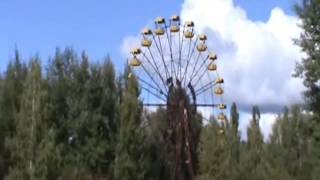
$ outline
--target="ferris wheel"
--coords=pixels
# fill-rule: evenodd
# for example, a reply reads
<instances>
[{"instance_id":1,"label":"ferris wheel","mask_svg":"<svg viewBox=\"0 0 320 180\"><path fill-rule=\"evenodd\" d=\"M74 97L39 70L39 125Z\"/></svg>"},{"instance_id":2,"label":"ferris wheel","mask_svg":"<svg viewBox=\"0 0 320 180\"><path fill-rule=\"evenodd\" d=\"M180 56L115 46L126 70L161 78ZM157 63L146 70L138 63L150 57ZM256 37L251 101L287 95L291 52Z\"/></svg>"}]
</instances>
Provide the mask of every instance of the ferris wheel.
<instances>
[{"instance_id":1,"label":"ferris wheel","mask_svg":"<svg viewBox=\"0 0 320 180\"><path fill-rule=\"evenodd\" d=\"M223 120L227 119L222 111L227 108L223 101L223 87L224 79L218 74L217 56L214 52L210 51L206 44L207 38L206 34L195 34L194 23L191 21L185 22L182 26L178 15L172 15L168 22L162 17L157 17L154 22L155 24L155 29L144 28L141 33L141 43L140 47L136 47L131 49L132 56L129 63L138 79L142 90L142 94L145 94L143 101L145 106L167 106L167 103L171 86L181 86L185 91L191 101L191 105L198 107L214 107L220 110L216 119Z\"/></svg>"},{"instance_id":2,"label":"ferris wheel","mask_svg":"<svg viewBox=\"0 0 320 180\"><path fill-rule=\"evenodd\" d=\"M170 134L168 139L173 147L172 149L175 153L175 158L170 160L174 165L172 175L172 179L194 179L193 166L190 147L192 134L190 121L199 108L209 108L218 113L216 117L222 124L226 125L226 117L224 113L226 106L223 102L223 90L224 79L218 74L218 58L216 54L208 48L206 43L208 40L206 34L196 34L194 22L188 21L182 24L179 16L173 15L167 20L162 17L157 17L154 22L154 29L144 28L141 33L141 42L140 46L131 49L131 57L129 61L132 70L140 85L142 92L142 100L144 106L166 107L168 116L168 121L173 133ZM188 175L182 172L183 167L187 169ZM181 165L183 161L187 166Z\"/></svg>"}]
</instances>

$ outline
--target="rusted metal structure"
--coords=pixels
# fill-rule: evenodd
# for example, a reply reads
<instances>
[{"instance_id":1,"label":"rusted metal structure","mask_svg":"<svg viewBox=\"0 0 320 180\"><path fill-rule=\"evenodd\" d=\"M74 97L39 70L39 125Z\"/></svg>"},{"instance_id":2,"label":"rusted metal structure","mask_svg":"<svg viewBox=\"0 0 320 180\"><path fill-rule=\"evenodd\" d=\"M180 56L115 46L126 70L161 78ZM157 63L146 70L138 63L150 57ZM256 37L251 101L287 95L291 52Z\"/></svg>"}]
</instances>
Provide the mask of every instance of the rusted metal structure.
<instances>
[{"instance_id":1,"label":"rusted metal structure","mask_svg":"<svg viewBox=\"0 0 320 180\"><path fill-rule=\"evenodd\" d=\"M170 171L171 180L194 180L195 170L192 154L194 153L191 147L192 143L192 138L191 121L196 114L198 108L211 108L219 110L218 120L225 122L227 117L223 114L223 110L226 109L226 105L222 103L223 87L224 79L220 77L217 71L217 55L209 50L207 43L207 36L204 34L196 35L194 27L194 22L188 21L181 25L180 17L174 14L167 22L165 18L161 17L157 17L154 22L155 26L154 31L148 28L144 28L141 33L142 39L139 46L131 49L131 57L128 62L139 81L142 92L144 106L161 106L166 107L169 127L166 133L166 150L168 155L165 158ZM150 101L145 100L148 95L152 96Z\"/></svg>"}]
</instances>

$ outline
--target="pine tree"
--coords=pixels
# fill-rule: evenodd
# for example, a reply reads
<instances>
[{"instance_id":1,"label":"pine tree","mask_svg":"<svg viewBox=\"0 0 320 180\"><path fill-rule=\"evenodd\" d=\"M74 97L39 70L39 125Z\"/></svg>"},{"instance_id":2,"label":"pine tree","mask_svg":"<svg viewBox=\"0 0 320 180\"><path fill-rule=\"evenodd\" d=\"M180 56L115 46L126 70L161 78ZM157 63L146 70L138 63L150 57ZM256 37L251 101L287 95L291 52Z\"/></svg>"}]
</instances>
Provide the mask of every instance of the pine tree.
<instances>
[{"instance_id":1,"label":"pine tree","mask_svg":"<svg viewBox=\"0 0 320 180\"><path fill-rule=\"evenodd\" d=\"M303 52L305 52L306 56L307 57L303 58L301 63L297 64L296 69L296 76L302 77L304 85L307 89L304 94L306 98L306 101L310 109L315 115L312 121L313 133L314 158L316 167L320 167L320 102L320 83L319 85L320 77L320 36L319 38L320 30L320 0L302 0L301 4L296 5L296 12L301 19L302 20L300 26L302 27L303 31L300 36L300 37L296 42L301 48ZM320 179L320 168L316 168L314 171L314 179Z\"/></svg>"},{"instance_id":2,"label":"pine tree","mask_svg":"<svg viewBox=\"0 0 320 180\"><path fill-rule=\"evenodd\" d=\"M265 174L261 173L264 171L264 166L262 158L264 154L263 147L263 136L260 129L259 125L260 117L260 111L258 107L257 106L253 106L252 111L252 119L250 123L250 125L247 130L247 146L246 144L245 152L242 152L244 156L242 162L243 164L240 171L244 179L263 179Z\"/></svg>"},{"instance_id":3,"label":"pine tree","mask_svg":"<svg viewBox=\"0 0 320 180\"><path fill-rule=\"evenodd\" d=\"M310 175L313 168L310 161L310 144L306 134L305 134L308 130L306 125L307 121L303 117L299 106L293 106L290 114L288 108L285 108L284 111L283 116L279 116L276 122L273 127L273 132L270 137L270 142L268 145L268 149L267 160L269 165L268 170L269 175L274 179L311 179ZM288 160L290 163L288 164Z\"/></svg>"},{"instance_id":4,"label":"pine tree","mask_svg":"<svg viewBox=\"0 0 320 180\"><path fill-rule=\"evenodd\" d=\"M239 127L239 115L236 104L234 102L231 107L230 116L231 117L230 122L230 128L228 133L228 137L230 156L230 164L232 164L232 166L230 168L231 174L231 178L233 179L237 179L238 171L239 171L240 151L240 137L238 129Z\"/></svg>"},{"instance_id":5,"label":"pine tree","mask_svg":"<svg viewBox=\"0 0 320 180\"><path fill-rule=\"evenodd\" d=\"M23 91L23 82L25 81L26 73L26 67L21 61L20 55L16 49L14 58L8 65L5 73L3 79L1 87L0 96L0 152L3 156L0 161L0 180L7 174L8 168L12 161L10 158L10 152L5 146L5 138L12 137L15 132L15 127L14 122L16 117L20 110L21 95Z\"/></svg>"},{"instance_id":6,"label":"pine tree","mask_svg":"<svg viewBox=\"0 0 320 180\"><path fill-rule=\"evenodd\" d=\"M228 146L227 137L225 132L221 131L221 125L213 118L211 118L209 123L203 129L201 134L199 150L199 159L200 163L199 178L201 180L213 180L228 179L230 176L229 172L230 164Z\"/></svg>"},{"instance_id":7,"label":"pine tree","mask_svg":"<svg viewBox=\"0 0 320 180\"><path fill-rule=\"evenodd\" d=\"M21 179L22 177L27 180L46 179L48 178L48 164L54 161L56 149L54 145L54 131L47 126L47 90L41 76L41 68L37 59L33 59L30 63L29 71L24 84L24 90L21 101L20 111L15 120L16 133L12 137L6 141L6 145L11 153L11 157L14 162L10 168L9 173L6 179L10 180Z\"/></svg>"},{"instance_id":8,"label":"pine tree","mask_svg":"<svg viewBox=\"0 0 320 180\"><path fill-rule=\"evenodd\" d=\"M115 171L115 179L120 180L127 180L131 179L135 180L146 179L146 175L148 174L148 159L147 154L145 150L145 132L142 126L142 108L141 104L138 99L139 92L137 80L133 74L129 79L128 75L130 71L128 67L125 72L124 80L125 78L124 86L123 99L120 107L121 111L118 142L116 150Z\"/></svg>"},{"instance_id":9,"label":"pine tree","mask_svg":"<svg viewBox=\"0 0 320 180\"><path fill-rule=\"evenodd\" d=\"M97 80L100 82L100 86L102 89L101 94L96 96L97 100L100 104L98 108L99 109L99 113L102 118L99 124L101 131L101 137L107 144L106 150L105 150L103 159L105 160L102 167L104 171L111 176L114 168L115 152L117 140L117 136L119 125L119 112L120 96L118 93L118 88L116 82L116 76L114 66L109 56L105 60L102 66L100 76Z\"/></svg>"}]
</instances>

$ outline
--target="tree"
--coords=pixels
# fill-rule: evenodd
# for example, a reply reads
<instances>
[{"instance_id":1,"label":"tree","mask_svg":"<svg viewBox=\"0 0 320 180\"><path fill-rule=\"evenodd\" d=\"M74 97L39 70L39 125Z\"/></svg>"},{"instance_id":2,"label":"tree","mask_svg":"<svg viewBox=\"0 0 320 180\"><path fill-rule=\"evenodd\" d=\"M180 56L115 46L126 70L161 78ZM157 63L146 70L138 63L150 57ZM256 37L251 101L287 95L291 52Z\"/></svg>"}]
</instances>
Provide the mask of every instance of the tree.
<instances>
[{"instance_id":1,"label":"tree","mask_svg":"<svg viewBox=\"0 0 320 180\"><path fill-rule=\"evenodd\" d=\"M263 179L265 178L263 173L264 169L263 165L264 166L262 158L264 154L263 143L263 136L260 129L259 125L260 117L260 111L258 107L257 106L253 106L252 111L252 119L250 123L250 125L247 130L247 143L245 148L245 152L241 152L243 153L242 166L240 170L241 172L241 176L245 179Z\"/></svg>"},{"instance_id":2,"label":"tree","mask_svg":"<svg viewBox=\"0 0 320 180\"><path fill-rule=\"evenodd\" d=\"M5 139L14 135L15 131L15 124L14 122L18 113L20 112L21 95L23 91L23 83L25 80L27 68L26 68L25 64L21 63L21 59L17 49L16 49L14 58L8 65L1 84L0 99L0 180L4 177L8 170L8 168L12 162L10 158L10 152L5 146Z\"/></svg>"},{"instance_id":3,"label":"tree","mask_svg":"<svg viewBox=\"0 0 320 180\"><path fill-rule=\"evenodd\" d=\"M6 179L10 180L21 179L22 176L25 180L48 179L48 169L49 163L54 162L56 148L54 145L54 130L49 128L47 124L47 89L41 77L41 67L37 59L33 59L30 63L28 72L24 86L24 91L21 100L20 111L15 120L15 125L16 131L14 135L6 140L6 145L10 151L13 162Z\"/></svg>"},{"instance_id":4,"label":"tree","mask_svg":"<svg viewBox=\"0 0 320 180\"><path fill-rule=\"evenodd\" d=\"M222 131L221 126L214 118L210 118L210 122L203 129L201 135L199 149L199 159L200 163L199 178L201 180L213 180L228 179L230 176L229 172L230 164L228 146L226 133Z\"/></svg>"},{"instance_id":5,"label":"tree","mask_svg":"<svg viewBox=\"0 0 320 180\"><path fill-rule=\"evenodd\" d=\"M238 130L239 126L239 114L237 108L236 103L233 103L231 107L230 114L231 119L230 120L230 128L228 134L229 149L230 153L230 164L232 164L232 166L230 168L231 174L231 178L236 179L237 179L238 171L239 171L240 153L240 135Z\"/></svg>"},{"instance_id":6,"label":"tree","mask_svg":"<svg viewBox=\"0 0 320 180\"><path fill-rule=\"evenodd\" d=\"M145 132L142 126L142 106L138 99L139 91L138 86L138 82L133 74L129 79L128 75L131 70L127 67L124 77L124 91L123 98L122 102L120 106L121 111L118 142L116 150L115 169L115 179L121 180L138 179L136 180L145 179L148 173L148 165L151 165L148 161L149 158L145 150Z\"/></svg>"},{"instance_id":7,"label":"tree","mask_svg":"<svg viewBox=\"0 0 320 180\"><path fill-rule=\"evenodd\" d=\"M301 19L302 20L300 26L302 27L303 31L300 36L301 37L295 41L301 47L302 51L306 53L306 57L302 59L301 63L297 64L296 69L296 76L302 77L305 85L307 89L305 95L307 102L310 106L309 106L312 111L319 115L320 113L319 106L320 108L320 86L319 82L320 78L320 36L319 38L320 30L320 0L303 0L300 6L298 3L295 7L296 12Z\"/></svg>"},{"instance_id":8,"label":"tree","mask_svg":"<svg viewBox=\"0 0 320 180\"><path fill-rule=\"evenodd\" d=\"M320 167L320 102L320 40L320 1L318 0L303 0L302 3L295 6L296 12L301 19L302 20L300 26L302 27L303 31L300 36L300 37L296 42L301 48L303 52L305 52L306 56L307 57L303 58L301 63L297 64L296 69L296 76L304 78L303 79L304 84L307 89L304 94L309 108L315 115L312 121L313 133L313 140L314 152L316 167ZM314 172L314 179L320 179L320 168L316 168Z\"/></svg>"}]
</instances>

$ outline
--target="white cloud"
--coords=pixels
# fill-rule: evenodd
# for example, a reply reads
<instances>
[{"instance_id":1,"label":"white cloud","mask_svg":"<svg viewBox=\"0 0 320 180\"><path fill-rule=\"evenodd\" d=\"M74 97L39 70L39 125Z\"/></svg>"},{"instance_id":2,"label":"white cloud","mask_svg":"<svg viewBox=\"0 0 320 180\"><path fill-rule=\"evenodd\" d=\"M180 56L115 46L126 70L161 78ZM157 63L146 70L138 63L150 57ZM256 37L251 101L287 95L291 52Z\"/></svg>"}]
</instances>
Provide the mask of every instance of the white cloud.
<instances>
[{"instance_id":1,"label":"white cloud","mask_svg":"<svg viewBox=\"0 0 320 180\"><path fill-rule=\"evenodd\" d=\"M264 139L266 142L269 138L270 133L272 133L272 129L273 125L277 118L277 114L271 113L263 113L259 122L259 123L261 130L262 133L264 137ZM239 131L240 129L242 139L246 140L247 138L247 129L250 124L251 118L252 120L252 116L250 113L246 113L244 112L240 114L240 118Z\"/></svg>"},{"instance_id":2,"label":"white cloud","mask_svg":"<svg viewBox=\"0 0 320 180\"><path fill-rule=\"evenodd\" d=\"M281 111L283 106L302 102L302 98L301 93L304 88L300 79L293 78L292 75L295 67L295 63L301 59L302 55L299 48L293 44L293 39L298 38L301 31L297 25L300 20L296 17L285 14L282 9L276 7L270 13L270 17L266 22L250 20L246 15L246 11L240 7L234 5L233 0L185 0L182 6L182 10L180 14L182 21L191 20L195 22L195 26L198 33L206 33L208 37L207 43L210 49L218 54L219 58L218 63L219 74L223 76L225 80L225 92L224 99L228 105L235 101L241 111L240 128L245 138L246 134L246 128L250 119L250 112L252 105L258 105L263 113L260 125L266 139L271 131L272 125L275 119L275 113ZM125 38L123 43L122 50L123 54L128 54L128 50L139 42L138 37L133 36ZM202 109L201 112L208 116L210 111Z\"/></svg>"},{"instance_id":3,"label":"white cloud","mask_svg":"<svg viewBox=\"0 0 320 180\"><path fill-rule=\"evenodd\" d=\"M250 106L255 104L260 106L263 111L274 111L281 110L283 106L302 102L301 94L303 87L301 80L290 77L294 71L295 62L299 60L302 54L297 46L293 45L293 39L299 36L300 30L297 25L298 19L295 17L287 15L279 8L275 8L271 11L269 20L267 22L257 21L252 21L246 17L246 13L243 9L234 5L232 0L186 0L182 7L181 16L183 20L194 20L197 31L208 34L208 43L210 48L219 54L219 66L220 73L225 79L225 99L229 104L233 101L237 102L241 110L249 111Z\"/></svg>"}]
</instances>

